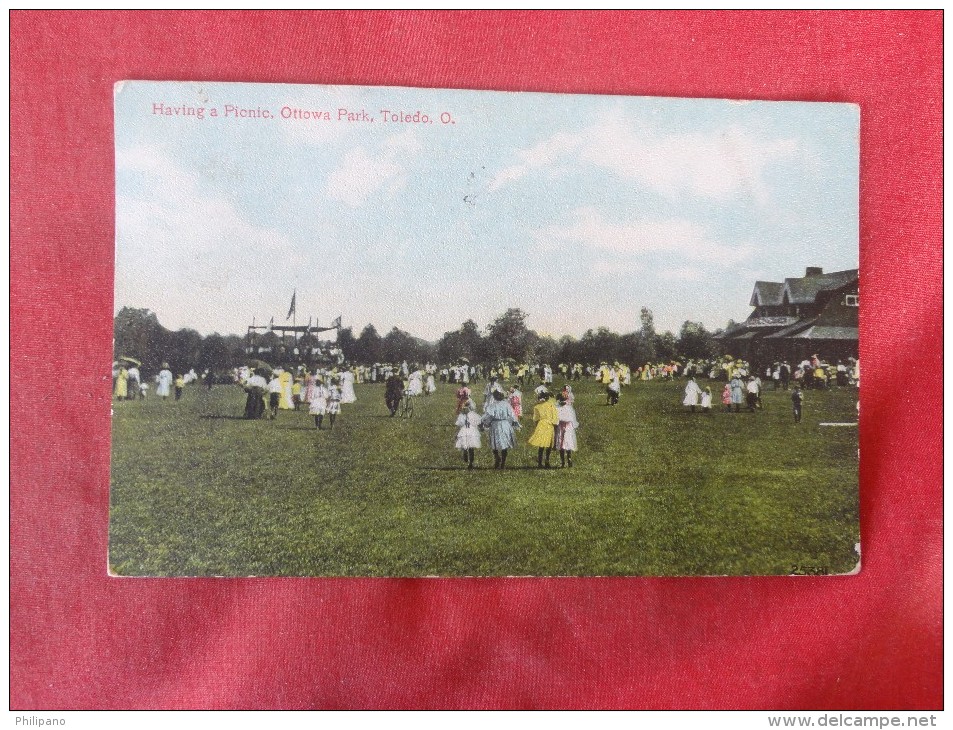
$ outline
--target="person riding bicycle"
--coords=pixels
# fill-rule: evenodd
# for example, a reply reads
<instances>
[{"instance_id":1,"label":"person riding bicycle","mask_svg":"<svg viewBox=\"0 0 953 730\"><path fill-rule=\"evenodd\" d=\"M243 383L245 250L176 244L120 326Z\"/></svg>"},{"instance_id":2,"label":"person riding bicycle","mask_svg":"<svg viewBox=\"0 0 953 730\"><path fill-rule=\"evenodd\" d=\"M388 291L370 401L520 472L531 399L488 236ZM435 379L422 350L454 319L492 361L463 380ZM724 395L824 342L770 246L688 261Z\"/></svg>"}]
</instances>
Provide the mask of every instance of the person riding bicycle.
<instances>
[{"instance_id":1,"label":"person riding bicycle","mask_svg":"<svg viewBox=\"0 0 953 730\"><path fill-rule=\"evenodd\" d=\"M404 390L404 381L395 370L386 380L385 393L385 403L390 412L391 417L395 416L400 405Z\"/></svg>"}]
</instances>

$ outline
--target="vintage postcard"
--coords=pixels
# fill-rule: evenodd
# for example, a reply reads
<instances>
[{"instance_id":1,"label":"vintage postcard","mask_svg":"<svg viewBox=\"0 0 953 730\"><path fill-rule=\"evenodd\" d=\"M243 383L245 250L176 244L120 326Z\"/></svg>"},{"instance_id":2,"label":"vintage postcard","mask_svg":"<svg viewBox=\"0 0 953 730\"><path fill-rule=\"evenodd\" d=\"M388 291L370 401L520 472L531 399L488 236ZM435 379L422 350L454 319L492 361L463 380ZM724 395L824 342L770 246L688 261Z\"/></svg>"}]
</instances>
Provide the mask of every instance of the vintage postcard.
<instances>
[{"instance_id":1,"label":"vintage postcard","mask_svg":"<svg viewBox=\"0 0 953 730\"><path fill-rule=\"evenodd\" d=\"M858 219L859 111L855 105L363 87L126 81L115 87L116 235L109 572L118 576L679 576L844 574L859 571L858 422L860 409Z\"/></svg>"}]
</instances>

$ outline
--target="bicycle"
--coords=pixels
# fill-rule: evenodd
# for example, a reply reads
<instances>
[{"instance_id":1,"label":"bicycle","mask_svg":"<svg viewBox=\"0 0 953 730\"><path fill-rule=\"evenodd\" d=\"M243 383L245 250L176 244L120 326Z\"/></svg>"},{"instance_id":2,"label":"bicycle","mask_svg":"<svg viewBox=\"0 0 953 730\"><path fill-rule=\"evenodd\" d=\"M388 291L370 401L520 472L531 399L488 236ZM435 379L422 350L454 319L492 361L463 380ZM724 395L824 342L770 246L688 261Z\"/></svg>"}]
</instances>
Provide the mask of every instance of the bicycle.
<instances>
[{"instance_id":1,"label":"bicycle","mask_svg":"<svg viewBox=\"0 0 953 730\"><path fill-rule=\"evenodd\" d=\"M400 409L400 416L403 418L411 418L414 416L415 408L415 404L416 396L411 395L409 391L405 390L402 399Z\"/></svg>"}]
</instances>

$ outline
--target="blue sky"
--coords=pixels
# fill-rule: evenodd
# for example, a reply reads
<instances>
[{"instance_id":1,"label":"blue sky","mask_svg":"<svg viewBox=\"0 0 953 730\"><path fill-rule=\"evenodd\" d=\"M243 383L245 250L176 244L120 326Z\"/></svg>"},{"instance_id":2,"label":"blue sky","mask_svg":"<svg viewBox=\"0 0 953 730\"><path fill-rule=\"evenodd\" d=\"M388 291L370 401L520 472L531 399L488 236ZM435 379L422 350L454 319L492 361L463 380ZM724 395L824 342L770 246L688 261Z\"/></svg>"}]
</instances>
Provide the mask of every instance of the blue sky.
<instances>
[{"instance_id":1,"label":"blue sky","mask_svg":"<svg viewBox=\"0 0 953 730\"><path fill-rule=\"evenodd\" d=\"M528 325L544 334L577 336L602 324L622 333L638 329L641 306L652 308L658 329L676 331L687 318L713 329L747 316L754 280L800 276L810 264L828 271L858 267L859 110L853 105L351 87L207 83L127 82L116 89L117 234L115 307L147 307L167 328L242 334L250 321L283 323L295 289L299 325L314 316L324 325L340 314L355 331L372 322L382 334L394 326L432 340L471 317L482 327L511 306L529 312ZM426 113L431 123L385 122L380 110ZM281 117L281 109L330 111L331 121ZM169 108L205 108L204 117L155 114L156 103ZM374 122L338 120L340 109L374 118ZM226 105L255 112L255 116L223 115Z\"/></svg>"}]
</instances>

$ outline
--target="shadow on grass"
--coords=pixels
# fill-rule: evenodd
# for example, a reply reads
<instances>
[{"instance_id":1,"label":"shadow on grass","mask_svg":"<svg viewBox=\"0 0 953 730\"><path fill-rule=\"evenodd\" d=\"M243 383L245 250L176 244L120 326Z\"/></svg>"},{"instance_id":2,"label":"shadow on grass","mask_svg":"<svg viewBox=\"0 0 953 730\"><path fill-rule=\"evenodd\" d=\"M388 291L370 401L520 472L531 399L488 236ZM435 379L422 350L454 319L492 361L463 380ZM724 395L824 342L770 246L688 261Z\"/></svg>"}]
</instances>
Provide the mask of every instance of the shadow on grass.
<instances>
[{"instance_id":1,"label":"shadow on grass","mask_svg":"<svg viewBox=\"0 0 953 730\"><path fill-rule=\"evenodd\" d=\"M558 471L562 467L555 466L548 469L538 467L534 465L508 466L501 470L495 469L491 466L475 466L471 471L500 471L505 472L530 470L534 471L547 472ZM468 471L467 466L448 466L444 467L418 467L418 470L425 471L452 472L457 471Z\"/></svg>"},{"instance_id":2,"label":"shadow on grass","mask_svg":"<svg viewBox=\"0 0 953 730\"><path fill-rule=\"evenodd\" d=\"M246 419L242 416L226 415L212 415L209 414L205 415L200 415L199 418L205 420L266 420L264 419Z\"/></svg>"},{"instance_id":3,"label":"shadow on grass","mask_svg":"<svg viewBox=\"0 0 953 730\"><path fill-rule=\"evenodd\" d=\"M472 469L468 469L464 464L460 466L434 467L418 467L418 470L427 471L449 472L464 471L462 472L471 471L485 471L491 469L488 467L476 466Z\"/></svg>"}]
</instances>

